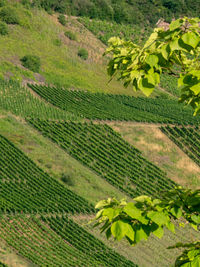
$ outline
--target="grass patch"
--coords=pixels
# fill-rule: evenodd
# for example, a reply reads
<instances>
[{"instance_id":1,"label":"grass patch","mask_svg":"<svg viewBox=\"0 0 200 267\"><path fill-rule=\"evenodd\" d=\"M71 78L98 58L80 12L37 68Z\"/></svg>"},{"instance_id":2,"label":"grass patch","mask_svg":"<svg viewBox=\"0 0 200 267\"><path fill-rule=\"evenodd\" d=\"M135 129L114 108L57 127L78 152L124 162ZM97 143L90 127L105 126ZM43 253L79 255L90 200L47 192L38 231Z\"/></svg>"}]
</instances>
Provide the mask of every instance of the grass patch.
<instances>
[{"instance_id":1,"label":"grass patch","mask_svg":"<svg viewBox=\"0 0 200 267\"><path fill-rule=\"evenodd\" d=\"M171 141L159 130L158 126L150 124L148 125L126 123L122 124L116 123L112 123L113 129L121 133L124 139L142 151L144 157L148 158L149 160L153 162L166 172L168 177L180 184L187 187L194 189L200 186L200 168L184 153Z\"/></svg>"}]
</instances>

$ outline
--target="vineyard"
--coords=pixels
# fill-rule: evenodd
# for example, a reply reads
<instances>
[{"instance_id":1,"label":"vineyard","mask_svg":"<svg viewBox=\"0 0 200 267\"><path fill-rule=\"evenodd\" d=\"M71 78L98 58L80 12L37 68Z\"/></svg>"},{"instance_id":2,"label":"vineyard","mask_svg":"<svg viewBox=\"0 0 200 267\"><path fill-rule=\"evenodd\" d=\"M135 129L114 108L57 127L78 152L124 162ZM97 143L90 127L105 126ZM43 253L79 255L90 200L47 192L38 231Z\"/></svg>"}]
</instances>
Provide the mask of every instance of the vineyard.
<instances>
[{"instance_id":1,"label":"vineyard","mask_svg":"<svg viewBox=\"0 0 200 267\"><path fill-rule=\"evenodd\" d=\"M200 133L199 128L195 128L197 129L191 127L187 128L183 126L178 127L176 126L169 126L163 127L163 126L159 129L164 133L181 149L198 165L200 166Z\"/></svg>"},{"instance_id":2,"label":"vineyard","mask_svg":"<svg viewBox=\"0 0 200 267\"><path fill-rule=\"evenodd\" d=\"M10 80L11 81L5 81L0 79L0 109L12 112L13 114L18 115L23 117L27 117L55 119L69 119L76 118L70 112L66 112L54 107L49 104L42 101L37 97L34 97L29 90L21 86L18 82Z\"/></svg>"},{"instance_id":3,"label":"vineyard","mask_svg":"<svg viewBox=\"0 0 200 267\"><path fill-rule=\"evenodd\" d=\"M132 197L141 194L148 194L158 196L160 191L170 189L176 184L165 176L167 175L163 171L141 156L142 153L122 139L120 135L115 132L109 126L105 125L69 122L71 123L61 122L46 121L30 119L29 122L41 132L45 136L50 138L76 159L80 161L110 183Z\"/></svg>"},{"instance_id":4,"label":"vineyard","mask_svg":"<svg viewBox=\"0 0 200 267\"><path fill-rule=\"evenodd\" d=\"M72 221L67 219L67 217L51 216L43 216L43 220L40 219L33 216L15 215L16 216L7 215L0 218L0 238L2 238L11 246L17 250L19 254L28 259L32 262L40 266L92 266L125 266L135 267L136 265L126 259L107 247L100 241L87 232Z\"/></svg>"},{"instance_id":5,"label":"vineyard","mask_svg":"<svg viewBox=\"0 0 200 267\"><path fill-rule=\"evenodd\" d=\"M49 212L58 211L62 212L79 213L93 212L95 208L85 200L68 189L52 178L42 170L23 153L5 138L0 135L0 186L2 194L0 200L0 212L19 212L26 213Z\"/></svg>"},{"instance_id":6,"label":"vineyard","mask_svg":"<svg viewBox=\"0 0 200 267\"><path fill-rule=\"evenodd\" d=\"M180 95L180 91L177 87L177 77L171 76L173 75L164 74L162 75L161 76L161 82L160 86L167 92L172 95L176 97L179 97Z\"/></svg>"},{"instance_id":7,"label":"vineyard","mask_svg":"<svg viewBox=\"0 0 200 267\"><path fill-rule=\"evenodd\" d=\"M134 121L143 122L167 123L192 124L198 124L200 121L200 117L194 117L191 109L178 104L176 100L157 98L132 97L123 95L114 95L99 93L92 93L81 91L67 90L62 88L58 88L47 86L29 85L31 89L35 91L39 95L52 104L68 112L71 112L75 115L89 119L108 120Z\"/></svg>"},{"instance_id":8,"label":"vineyard","mask_svg":"<svg viewBox=\"0 0 200 267\"><path fill-rule=\"evenodd\" d=\"M80 17L78 20L99 39L105 44L107 45L108 40L113 36L117 36L126 40L131 40L134 42L138 43L142 43L152 31L152 28L148 27L144 29L140 28L142 27L137 25L132 26L132 25L119 24L115 22L111 22L100 20L94 19L90 19L86 17Z\"/></svg>"}]
</instances>

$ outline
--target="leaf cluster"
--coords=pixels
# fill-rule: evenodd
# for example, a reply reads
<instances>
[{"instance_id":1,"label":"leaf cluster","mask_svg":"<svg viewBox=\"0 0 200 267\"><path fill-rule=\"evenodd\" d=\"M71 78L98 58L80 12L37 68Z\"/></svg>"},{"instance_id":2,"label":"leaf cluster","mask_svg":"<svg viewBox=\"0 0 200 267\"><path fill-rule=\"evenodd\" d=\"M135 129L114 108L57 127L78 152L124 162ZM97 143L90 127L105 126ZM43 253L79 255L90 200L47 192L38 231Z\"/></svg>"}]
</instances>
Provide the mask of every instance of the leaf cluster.
<instances>
[{"instance_id":1,"label":"leaf cluster","mask_svg":"<svg viewBox=\"0 0 200 267\"><path fill-rule=\"evenodd\" d=\"M167 31L162 28L156 28L144 45L143 48L129 41L125 41L117 37L110 38L108 42L109 46L105 53L106 54L112 54L112 58L108 65L108 74L112 77L118 74L118 79L123 80L125 88L126 87L131 84L135 91L140 90L147 96L149 96L160 82L160 78L161 74L166 73L178 77L178 86L181 90L181 94L180 101L192 106L196 115L200 110L200 66L199 62L200 50L200 43L199 18L193 18L191 19L184 17L171 22Z\"/></svg>"},{"instance_id":2,"label":"leaf cluster","mask_svg":"<svg viewBox=\"0 0 200 267\"><path fill-rule=\"evenodd\" d=\"M106 232L107 239L112 236L119 241L123 238L126 238L131 245L135 245L143 239L146 240L152 234L160 238L164 235L164 228L166 228L175 234L175 227L178 221L180 226L183 226L189 223L197 232L200 225L200 190L193 191L178 187L164 194L163 199L153 199L150 197L145 195L134 198L132 202L127 203L124 199L120 201L110 198L107 200L103 200L98 203L95 208L100 210L96 215L94 227L101 226L101 232ZM195 258L200 256L199 242L189 244L189 250L185 250L181 256L177 260L177 266L183 266L179 264L193 261ZM180 243L170 248L179 247L186 247L186 245Z\"/></svg>"}]
</instances>

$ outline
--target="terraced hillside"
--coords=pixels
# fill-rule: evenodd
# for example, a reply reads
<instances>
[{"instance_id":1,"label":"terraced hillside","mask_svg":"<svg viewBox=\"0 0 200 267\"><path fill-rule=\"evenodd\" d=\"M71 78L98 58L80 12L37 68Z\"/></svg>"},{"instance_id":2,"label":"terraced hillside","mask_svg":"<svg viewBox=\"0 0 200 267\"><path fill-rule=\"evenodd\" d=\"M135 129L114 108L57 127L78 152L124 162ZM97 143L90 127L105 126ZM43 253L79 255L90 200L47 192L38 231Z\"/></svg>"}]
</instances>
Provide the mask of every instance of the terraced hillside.
<instances>
[{"instance_id":1,"label":"terraced hillside","mask_svg":"<svg viewBox=\"0 0 200 267\"><path fill-rule=\"evenodd\" d=\"M63 186L44 172L10 142L2 136L0 136L0 173L1 201L0 238L7 242L7 244L17 250L19 254L27 258L39 266L48 265L57 266L57 264L65 266L82 266L87 264L87 266L98 266L107 262L106 266L116 266L116 261L119 266L136 266L131 262L109 249L105 247L105 245L83 230L77 225L70 221L71 227L69 231L74 235L74 239L88 243L92 242L91 247L97 247L96 252L96 258L90 257L87 252L80 252L83 244L78 246L74 245L73 240L62 237L55 233L57 229L55 231L50 230L44 225L34 216L30 216L30 214L48 214L46 215L73 213L90 213L94 212L94 207L85 200ZM82 230L84 238L79 238ZM104 252L104 256L102 258L102 248ZM105 250L109 250L106 255Z\"/></svg>"},{"instance_id":2,"label":"terraced hillside","mask_svg":"<svg viewBox=\"0 0 200 267\"><path fill-rule=\"evenodd\" d=\"M66 212L94 212L94 208L86 201L69 190L61 186L58 182L51 178L48 174L44 172L32 161L23 153L4 137L0 135L0 175L1 179L0 182L2 195L1 198L1 207L0 205L1 212L21 212L25 213L38 212L51 212L55 211Z\"/></svg>"},{"instance_id":3,"label":"terraced hillside","mask_svg":"<svg viewBox=\"0 0 200 267\"><path fill-rule=\"evenodd\" d=\"M176 184L166 177L165 173L160 169L142 157L140 151L131 146L126 142L108 126L106 125L89 124L60 122L36 120L29 120L29 122L41 132L45 136L50 138L75 158L94 171L110 183L126 193L132 197L142 194L148 194L156 196L165 190L172 188Z\"/></svg>"},{"instance_id":4,"label":"terraced hillside","mask_svg":"<svg viewBox=\"0 0 200 267\"><path fill-rule=\"evenodd\" d=\"M183 108L183 106L177 103L177 100L171 100L159 98L150 98L134 97L122 95L115 95L99 93L93 93L69 90L58 87L54 87L33 85L29 85L32 90L45 99L45 100L62 109L87 119L110 120L134 121L164 123L171 123L198 124L200 121L200 117L193 117L193 111L189 108Z\"/></svg>"},{"instance_id":5,"label":"terraced hillside","mask_svg":"<svg viewBox=\"0 0 200 267\"><path fill-rule=\"evenodd\" d=\"M199 117L193 117L191 108L185 108L176 102L179 93L176 87L176 79L162 76L161 91L157 88L150 99L144 98L140 92L135 92L130 88L124 89L120 83L114 79L109 84L106 69L107 57L102 56L106 46L106 42L113 32L118 36L142 43L151 30L150 24L143 27L120 24L113 22L93 20L66 15L62 24L58 13L51 13L55 6L44 7L45 1L15 1L0 1L0 19L3 20L2 11L11 8L11 15L19 17L17 23L4 22L8 32L4 35L0 24L0 147L0 267L72 266L121 267L170 267L181 250L167 250L166 247L178 242L188 242L199 237L199 233L188 227L177 230L176 236L167 232L162 240L152 236L146 243L142 242L134 248L111 240L107 241L98 229L93 229L88 223L95 215L94 203L108 197L125 198L129 200L134 196L145 194L153 196L162 196L162 192L180 184L195 188L199 185L199 168L195 169L195 176L192 181L189 169L182 175L185 169L176 168L174 155L178 148L174 143L164 151L159 151L157 158L152 151L153 143L146 144L147 136L152 137L150 129L154 127L161 133L160 128L199 165ZM27 55L40 57L41 66L38 72L34 72L22 64L22 58ZM81 48L86 49L89 57L85 60L78 55ZM130 124L131 138L126 132L126 122ZM183 152L176 157L184 156L184 163L189 158ZM79 1L76 12L82 4L93 1ZM70 8L72 16L78 14ZM70 1L73 7L78 1ZM170 153L170 161L164 162ZM158 145L159 141L156 136L154 142ZM119 129L119 124L123 124L124 129ZM38 8L40 2L45 9ZM101 4L106 1L96 1Z\"/></svg>"}]
</instances>

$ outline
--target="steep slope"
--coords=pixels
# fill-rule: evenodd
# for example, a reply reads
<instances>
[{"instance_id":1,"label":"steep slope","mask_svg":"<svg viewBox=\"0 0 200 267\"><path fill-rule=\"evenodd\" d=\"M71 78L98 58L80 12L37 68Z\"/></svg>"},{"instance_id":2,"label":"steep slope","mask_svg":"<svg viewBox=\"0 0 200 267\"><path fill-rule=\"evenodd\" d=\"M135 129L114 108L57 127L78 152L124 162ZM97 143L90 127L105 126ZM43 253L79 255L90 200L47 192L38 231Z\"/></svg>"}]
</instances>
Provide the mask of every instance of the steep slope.
<instances>
[{"instance_id":1,"label":"steep slope","mask_svg":"<svg viewBox=\"0 0 200 267\"><path fill-rule=\"evenodd\" d=\"M0 77L5 78L10 78L16 80L27 82L38 81L56 85L93 91L102 91L107 92L133 94L132 89L124 90L121 84L115 81L107 83L109 79L106 73L105 60L102 56L105 46L81 24L74 18L67 18L67 22L66 26L61 25L57 19L58 14L52 16L48 14L43 10L33 9L24 9L20 3L16 4L14 0L10 5L13 5L20 14L21 24L8 25L9 33L1 36L0 51ZM26 55L32 55L39 56L41 61L41 67L39 73L35 73L23 67L20 59ZM87 48L89 55L88 60L83 60L77 55L79 48ZM77 41L70 40L65 34L66 31L70 31L76 35Z\"/></svg>"}]
</instances>

